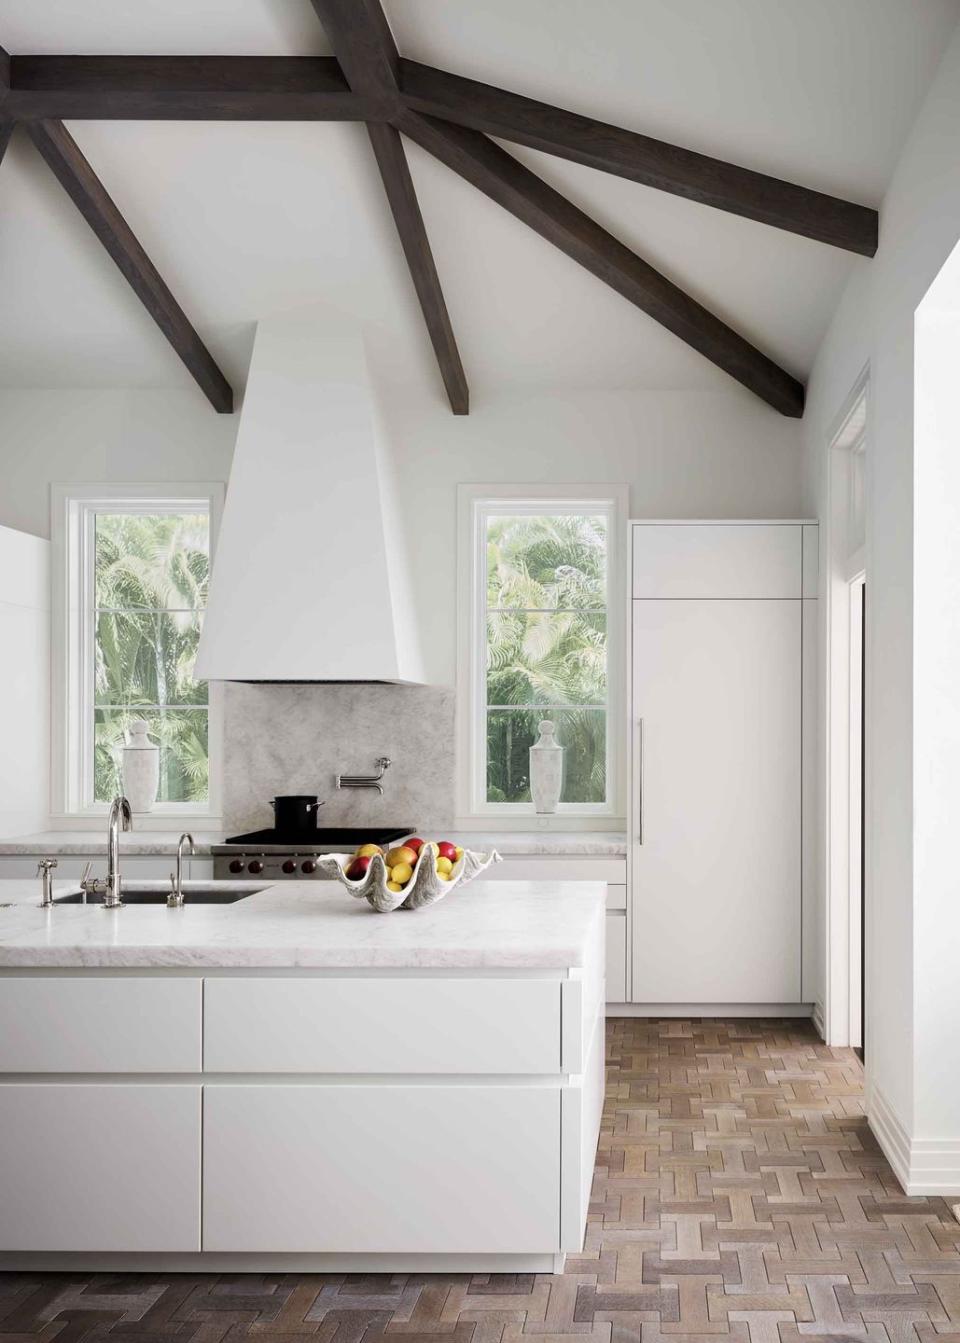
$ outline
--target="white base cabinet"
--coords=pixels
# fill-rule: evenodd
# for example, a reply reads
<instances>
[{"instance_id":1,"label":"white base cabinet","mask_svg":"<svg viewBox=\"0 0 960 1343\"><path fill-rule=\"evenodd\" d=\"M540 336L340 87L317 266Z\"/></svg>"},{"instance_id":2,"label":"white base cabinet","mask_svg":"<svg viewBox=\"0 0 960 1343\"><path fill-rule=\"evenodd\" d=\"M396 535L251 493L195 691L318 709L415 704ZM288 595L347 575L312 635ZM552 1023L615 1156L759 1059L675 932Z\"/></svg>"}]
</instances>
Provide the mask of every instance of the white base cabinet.
<instances>
[{"instance_id":1,"label":"white base cabinet","mask_svg":"<svg viewBox=\"0 0 960 1343\"><path fill-rule=\"evenodd\" d=\"M533 1253L557 1242L560 1213L560 1086L398 1085L383 1087L336 1085L207 1087L204 1100L203 1246L209 1251L336 1251L443 1253Z\"/></svg>"},{"instance_id":2,"label":"white base cabinet","mask_svg":"<svg viewBox=\"0 0 960 1343\"><path fill-rule=\"evenodd\" d=\"M114 1251L187 1252L200 1250L200 1172L201 1090L200 1085L72 1084L0 1084L0 1251Z\"/></svg>"},{"instance_id":3,"label":"white base cabinet","mask_svg":"<svg viewBox=\"0 0 960 1343\"><path fill-rule=\"evenodd\" d=\"M557 1271L566 1252L582 1249L603 1095L604 926L597 910L582 968L520 970L213 972L204 977L174 972L0 974L0 1002L8 1027L0 1052L0 1269L82 1267L204 1271L355 1268L386 1271Z\"/></svg>"}]
</instances>

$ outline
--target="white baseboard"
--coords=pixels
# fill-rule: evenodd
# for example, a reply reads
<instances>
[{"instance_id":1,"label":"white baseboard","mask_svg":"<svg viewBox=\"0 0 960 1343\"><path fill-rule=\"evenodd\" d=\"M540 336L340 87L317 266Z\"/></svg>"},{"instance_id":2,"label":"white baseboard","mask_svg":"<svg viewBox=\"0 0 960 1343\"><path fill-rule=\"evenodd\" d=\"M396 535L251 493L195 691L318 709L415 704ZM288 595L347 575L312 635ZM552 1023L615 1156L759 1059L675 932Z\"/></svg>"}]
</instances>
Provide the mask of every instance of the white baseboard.
<instances>
[{"instance_id":1,"label":"white baseboard","mask_svg":"<svg viewBox=\"0 0 960 1343\"><path fill-rule=\"evenodd\" d=\"M674 1004L635 1003L621 1004L607 1002L606 1007L606 1017L657 1018L781 1018L789 1017L810 1018L813 1008L812 1004L782 1003L696 1003Z\"/></svg>"},{"instance_id":2,"label":"white baseboard","mask_svg":"<svg viewBox=\"0 0 960 1343\"><path fill-rule=\"evenodd\" d=\"M960 1194L960 1139L911 1139L905 1127L879 1088L873 1084L868 1097L868 1124L906 1194L910 1196L952 1196Z\"/></svg>"}]
</instances>

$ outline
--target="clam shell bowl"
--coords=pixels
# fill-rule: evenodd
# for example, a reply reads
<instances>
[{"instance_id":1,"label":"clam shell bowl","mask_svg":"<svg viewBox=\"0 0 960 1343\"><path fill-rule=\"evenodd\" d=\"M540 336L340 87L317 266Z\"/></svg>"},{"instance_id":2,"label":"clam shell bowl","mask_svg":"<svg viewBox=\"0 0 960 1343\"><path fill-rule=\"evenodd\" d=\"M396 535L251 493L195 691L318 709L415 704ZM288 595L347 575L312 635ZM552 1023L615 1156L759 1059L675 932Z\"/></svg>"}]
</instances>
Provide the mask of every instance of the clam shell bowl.
<instances>
[{"instance_id":1,"label":"clam shell bowl","mask_svg":"<svg viewBox=\"0 0 960 1343\"><path fill-rule=\"evenodd\" d=\"M496 851L485 854L465 850L454 866L447 881L442 880L437 873L434 852L424 844L418 856L412 876L402 891L394 892L387 888L387 870L383 856L374 855L364 877L356 881L346 877L346 869L353 860L354 854L328 854L318 859L318 869L336 878L357 898L365 898L376 912L384 913L399 909L419 909L433 904L479 875L494 863L502 860Z\"/></svg>"}]
</instances>

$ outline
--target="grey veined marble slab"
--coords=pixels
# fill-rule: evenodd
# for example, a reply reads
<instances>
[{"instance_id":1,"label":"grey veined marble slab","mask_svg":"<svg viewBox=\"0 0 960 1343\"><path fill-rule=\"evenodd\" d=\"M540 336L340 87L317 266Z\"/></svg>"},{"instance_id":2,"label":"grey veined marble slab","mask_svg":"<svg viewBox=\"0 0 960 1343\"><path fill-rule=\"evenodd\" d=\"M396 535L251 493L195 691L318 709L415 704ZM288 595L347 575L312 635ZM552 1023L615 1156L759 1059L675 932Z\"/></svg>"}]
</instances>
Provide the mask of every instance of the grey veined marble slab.
<instances>
[{"instance_id":1,"label":"grey veined marble slab","mask_svg":"<svg viewBox=\"0 0 960 1343\"><path fill-rule=\"evenodd\" d=\"M601 882L477 882L424 910L379 914L335 883L293 882L267 888L232 906L188 906L178 910L152 906L129 906L110 912L99 907L61 906L48 911L22 904L0 909L0 968L101 967L154 968L395 968L460 969L576 967L586 962L592 940L604 934L606 885Z\"/></svg>"},{"instance_id":2,"label":"grey veined marble slab","mask_svg":"<svg viewBox=\"0 0 960 1343\"><path fill-rule=\"evenodd\" d=\"M80 856L103 857L106 852L106 819L97 830L73 831L47 831L0 839L0 856L47 855L67 854ZM181 831L134 831L120 834L120 853L142 856L159 856L175 854ZM212 844L222 842L223 833L194 831L195 855L209 855Z\"/></svg>"},{"instance_id":3,"label":"grey veined marble slab","mask_svg":"<svg viewBox=\"0 0 960 1343\"><path fill-rule=\"evenodd\" d=\"M369 684L269 685L231 683L225 686L224 823L228 835L272 826L271 797L286 793L312 793L325 800L318 822L321 826L405 825L449 829L453 816L454 778L454 691L438 687ZM336 790L336 774L374 775L380 755L393 761L383 780L383 795L374 790Z\"/></svg>"}]
</instances>

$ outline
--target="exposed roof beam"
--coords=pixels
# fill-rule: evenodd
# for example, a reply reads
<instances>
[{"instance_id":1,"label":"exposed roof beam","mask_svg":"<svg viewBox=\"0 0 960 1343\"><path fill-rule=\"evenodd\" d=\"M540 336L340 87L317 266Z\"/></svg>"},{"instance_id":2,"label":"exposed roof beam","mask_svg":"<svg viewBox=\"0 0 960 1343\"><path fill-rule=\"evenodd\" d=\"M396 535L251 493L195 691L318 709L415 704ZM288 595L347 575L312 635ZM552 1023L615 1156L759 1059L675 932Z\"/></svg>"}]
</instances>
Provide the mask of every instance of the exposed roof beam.
<instances>
[{"instance_id":1,"label":"exposed roof beam","mask_svg":"<svg viewBox=\"0 0 960 1343\"><path fill-rule=\"evenodd\" d=\"M11 89L5 101L5 115L20 120L63 119L352 120L380 120L389 109L351 92L335 57L250 56L58 56L15 55L10 58Z\"/></svg>"},{"instance_id":2,"label":"exposed roof beam","mask_svg":"<svg viewBox=\"0 0 960 1343\"><path fill-rule=\"evenodd\" d=\"M371 95L396 95L399 82L399 55L388 23L379 0L312 0L313 6L325 30L348 83L356 93Z\"/></svg>"},{"instance_id":3,"label":"exposed roof beam","mask_svg":"<svg viewBox=\"0 0 960 1343\"><path fill-rule=\"evenodd\" d=\"M89 225L216 410L222 413L232 413L233 393L229 384L77 145L60 122L54 121L28 122L26 129L35 145Z\"/></svg>"},{"instance_id":4,"label":"exposed roof beam","mask_svg":"<svg viewBox=\"0 0 960 1343\"><path fill-rule=\"evenodd\" d=\"M469 411L469 391L468 386L400 135L391 125L371 124L368 130L385 189L452 409L455 414L466 415Z\"/></svg>"},{"instance_id":5,"label":"exposed roof beam","mask_svg":"<svg viewBox=\"0 0 960 1343\"><path fill-rule=\"evenodd\" d=\"M385 190L453 412L465 415L469 410L469 389L400 135L391 125L370 123L368 131ZM399 55L379 0L311 0L351 87L359 95L397 101Z\"/></svg>"},{"instance_id":6,"label":"exposed roof beam","mask_svg":"<svg viewBox=\"0 0 960 1343\"><path fill-rule=\"evenodd\" d=\"M627 178L661 190L867 256L877 251L879 218L875 210L580 115L508 91L401 58L400 81L405 104L415 110Z\"/></svg>"},{"instance_id":7,"label":"exposed roof beam","mask_svg":"<svg viewBox=\"0 0 960 1343\"><path fill-rule=\"evenodd\" d=\"M407 111L397 122L404 133L611 287L786 416L799 417L803 413L804 391L802 384L542 180L481 133Z\"/></svg>"}]
</instances>

